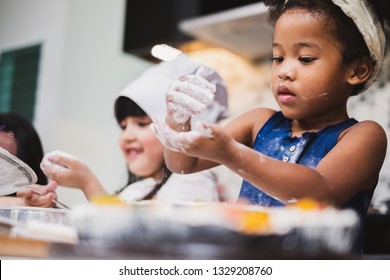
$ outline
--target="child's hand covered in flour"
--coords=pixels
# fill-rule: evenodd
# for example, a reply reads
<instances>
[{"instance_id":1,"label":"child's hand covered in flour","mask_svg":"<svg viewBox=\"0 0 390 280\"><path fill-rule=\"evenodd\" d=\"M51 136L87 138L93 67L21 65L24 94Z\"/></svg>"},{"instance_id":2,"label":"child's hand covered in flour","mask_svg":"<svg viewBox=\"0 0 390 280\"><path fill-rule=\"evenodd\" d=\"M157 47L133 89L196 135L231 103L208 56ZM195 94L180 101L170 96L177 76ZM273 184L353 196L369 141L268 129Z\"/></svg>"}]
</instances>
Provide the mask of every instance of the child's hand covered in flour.
<instances>
[{"instance_id":1,"label":"child's hand covered in flour","mask_svg":"<svg viewBox=\"0 0 390 280\"><path fill-rule=\"evenodd\" d=\"M182 124L188 121L192 115L198 115L205 111L208 106L213 100L216 89L215 85L206 80L208 69L206 66L202 65L198 69L195 74L184 76L172 84L169 89L166 96L167 106L167 121L171 126Z\"/></svg>"},{"instance_id":2,"label":"child's hand covered in flour","mask_svg":"<svg viewBox=\"0 0 390 280\"><path fill-rule=\"evenodd\" d=\"M202 122L197 122L192 130L179 132L172 129L167 123L156 118L151 126L161 143L169 150L184 153L187 155L202 158L209 159L215 161L223 161L226 154L225 152L229 145L236 143L230 135L221 127L215 124L209 124Z\"/></svg>"},{"instance_id":3,"label":"child's hand covered in flour","mask_svg":"<svg viewBox=\"0 0 390 280\"><path fill-rule=\"evenodd\" d=\"M41 163L41 168L42 170L48 178L55 181L60 185L72 187L82 189L86 186L88 181L95 177L86 164L81 161L76 157L70 154L60 151L54 151L45 155Z\"/></svg>"},{"instance_id":4,"label":"child's hand covered in flour","mask_svg":"<svg viewBox=\"0 0 390 280\"><path fill-rule=\"evenodd\" d=\"M45 154L40 165L41 168L44 172L52 169L61 170L67 169L68 167L66 163L58 161L58 157L61 158L66 158L70 159L79 160L75 156L68 153L61 151L57 150L49 153ZM49 175L45 173L47 176Z\"/></svg>"}]
</instances>

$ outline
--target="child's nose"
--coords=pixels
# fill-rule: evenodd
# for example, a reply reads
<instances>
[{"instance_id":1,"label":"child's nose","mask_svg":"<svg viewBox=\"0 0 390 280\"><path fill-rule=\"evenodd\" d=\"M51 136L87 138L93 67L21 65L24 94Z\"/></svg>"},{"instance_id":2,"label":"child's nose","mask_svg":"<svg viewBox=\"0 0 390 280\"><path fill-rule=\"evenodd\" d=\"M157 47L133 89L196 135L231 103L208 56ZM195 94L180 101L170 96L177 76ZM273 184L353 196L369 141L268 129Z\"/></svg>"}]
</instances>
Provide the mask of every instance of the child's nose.
<instances>
[{"instance_id":1,"label":"child's nose","mask_svg":"<svg viewBox=\"0 0 390 280\"><path fill-rule=\"evenodd\" d=\"M293 64L288 62L285 62L280 65L278 73L278 77L283 80L294 80L295 78L295 72Z\"/></svg>"},{"instance_id":2,"label":"child's nose","mask_svg":"<svg viewBox=\"0 0 390 280\"><path fill-rule=\"evenodd\" d=\"M136 135L135 130L128 126L127 126L125 130L122 131L122 133L121 138L126 141L132 141L136 139Z\"/></svg>"}]
</instances>

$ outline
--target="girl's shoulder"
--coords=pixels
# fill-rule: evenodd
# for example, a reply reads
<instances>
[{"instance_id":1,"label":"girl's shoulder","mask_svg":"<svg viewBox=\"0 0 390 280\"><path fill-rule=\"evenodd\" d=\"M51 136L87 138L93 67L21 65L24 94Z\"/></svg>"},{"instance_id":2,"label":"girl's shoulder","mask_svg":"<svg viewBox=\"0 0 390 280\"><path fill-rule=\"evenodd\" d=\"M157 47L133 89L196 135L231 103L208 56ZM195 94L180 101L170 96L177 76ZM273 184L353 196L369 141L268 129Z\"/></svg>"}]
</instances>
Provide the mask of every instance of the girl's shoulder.
<instances>
[{"instance_id":1,"label":"girl's shoulder","mask_svg":"<svg viewBox=\"0 0 390 280\"><path fill-rule=\"evenodd\" d=\"M258 107L250 110L244 113L236 118L227 125L227 128L232 137L237 141L243 144L247 145L251 145L257 133L264 125L269 119L272 115L276 113L276 111L272 109L262 107Z\"/></svg>"},{"instance_id":2,"label":"girl's shoulder","mask_svg":"<svg viewBox=\"0 0 390 280\"><path fill-rule=\"evenodd\" d=\"M277 111L274 110L269 108L260 107L258 108L252 109L252 110L248 112L250 118L253 125L253 132L256 133L261 129L264 125Z\"/></svg>"},{"instance_id":3,"label":"girl's shoulder","mask_svg":"<svg viewBox=\"0 0 390 280\"><path fill-rule=\"evenodd\" d=\"M356 133L358 132L361 133L363 132L374 133L378 136L386 137L386 133L384 129L378 122L371 120L363 120L365 121L360 121L355 124L356 125L351 126L348 130Z\"/></svg>"},{"instance_id":4,"label":"girl's shoulder","mask_svg":"<svg viewBox=\"0 0 390 280\"><path fill-rule=\"evenodd\" d=\"M378 123L374 121L370 120L366 120L359 122L345 130L341 135L340 140L343 138L348 139L356 139L354 140L360 139L368 141L372 144L369 145L378 145L386 148L387 144L387 138L386 133L383 127Z\"/></svg>"}]
</instances>

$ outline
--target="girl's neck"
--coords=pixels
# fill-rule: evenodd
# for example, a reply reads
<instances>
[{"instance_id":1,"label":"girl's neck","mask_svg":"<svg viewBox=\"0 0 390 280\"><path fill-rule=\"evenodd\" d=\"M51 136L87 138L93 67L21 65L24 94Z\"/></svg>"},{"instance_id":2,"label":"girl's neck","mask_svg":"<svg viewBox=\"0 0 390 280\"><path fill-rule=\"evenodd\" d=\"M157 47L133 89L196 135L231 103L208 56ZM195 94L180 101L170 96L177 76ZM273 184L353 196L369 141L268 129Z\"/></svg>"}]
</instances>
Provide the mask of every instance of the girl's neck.
<instances>
[{"instance_id":1,"label":"girl's neck","mask_svg":"<svg viewBox=\"0 0 390 280\"><path fill-rule=\"evenodd\" d=\"M162 182L166 179L166 177L170 175L170 171L166 168L168 167L163 166L163 167L154 173L149 176L149 177L153 178L156 182L158 184Z\"/></svg>"}]
</instances>

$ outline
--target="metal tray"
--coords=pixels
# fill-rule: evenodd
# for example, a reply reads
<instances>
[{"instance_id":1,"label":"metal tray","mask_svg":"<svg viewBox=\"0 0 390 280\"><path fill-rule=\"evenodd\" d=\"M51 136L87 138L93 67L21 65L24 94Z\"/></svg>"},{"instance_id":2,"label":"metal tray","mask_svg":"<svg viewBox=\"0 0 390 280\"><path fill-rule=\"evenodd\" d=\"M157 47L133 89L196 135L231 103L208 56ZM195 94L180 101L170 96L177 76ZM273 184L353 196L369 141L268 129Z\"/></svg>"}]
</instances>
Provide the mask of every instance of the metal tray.
<instances>
[{"instance_id":1,"label":"metal tray","mask_svg":"<svg viewBox=\"0 0 390 280\"><path fill-rule=\"evenodd\" d=\"M37 183L37 177L34 171L25 163L16 157L11 154L6 150L0 147L0 196L11 194L16 192L31 184Z\"/></svg>"},{"instance_id":2,"label":"metal tray","mask_svg":"<svg viewBox=\"0 0 390 280\"><path fill-rule=\"evenodd\" d=\"M18 206L0 206L0 216L4 217L16 222L22 223L26 223L33 220L36 220L47 223L70 225L74 224L70 215L70 211L65 209L49 208L30 207Z\"/></svg>"}]
</instances>

